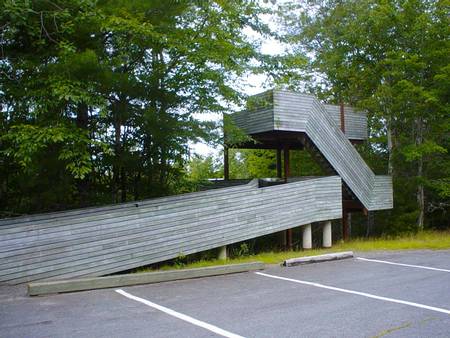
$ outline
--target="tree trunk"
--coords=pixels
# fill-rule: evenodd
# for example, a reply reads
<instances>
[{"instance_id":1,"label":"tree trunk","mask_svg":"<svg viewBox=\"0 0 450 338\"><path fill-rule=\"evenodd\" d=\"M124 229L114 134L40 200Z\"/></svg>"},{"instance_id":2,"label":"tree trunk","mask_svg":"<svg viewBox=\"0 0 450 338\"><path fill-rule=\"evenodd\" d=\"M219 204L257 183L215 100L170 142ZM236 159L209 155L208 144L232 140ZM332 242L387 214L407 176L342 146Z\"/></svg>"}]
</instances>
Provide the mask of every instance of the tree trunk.
<instances>
[{"instance_id":1,"label":"tree trunk","mask_svg":"<svg viewBox=\"0 0 450 338\"><path fill-rule=\"evenodd\" d=\"M388 157L388 175L392 176L394 171L393 162L393 143L392 138L393 138L392 134L391 123L389 120L387 123L387 137Z\"/></svg>"},{"instance_id":2,"label":"tree trunk","mask_svg":"<svg viewBox=\"0 0 450 338\"><path fill-rule=\"evenodd\" d=\"M367 219L366 232L365 236L367 239L370 235L372 227L373 229L374 219L374 213L369 211L368 211L367 215Z\"/></svg>"},{"instance_id":3,"label":"tree trunk","mask_svg":"<svg viewBox=\"0 0 450 338\"><path fill-rule=\"evenodd\" d=\"M423 170L423 155L418 159L417 170L417 176L418 180L417 194L416 192L418 206L419 210L419 214L417 220L417 227L419 231L422 231L424 227L425 207L424 187L422 182ZM421 117L416 120L417 129L416 140L416 146L422 145L423 141L423 121Z\"/></svg>"},{"instance_id":4,"label":"tree trunk","mask_svg":"<svg viewBox=\"0 0 450 338\"><path fill-rule=\"evenodd\" d=\"M89 177L84 177L84 178L76 182L78 194L79 201L79 206L82 207L89 205ZM89 125L89 121L88 106L84 103L80 103L77 108L77 112L76 123L77 127L84 130L88 132Z\"/></svg>"},{"instance_id":5,"label":"tree trunk","mask_svg":"<svg viewBox=\"0 0 450 338\"><path fill-rule=\"evenodd\" d=\"M139 172L135 175L134 184L134 199L135 201L139 200L139 186L141 179L141 173Z\"/></svg>"},{"instance_id":6,"label":"tree trunk","mask_svg":"<svg viewBox=\"0 0 450 338\"><path fill-rule=\"evenodd\" d=\"M119 202L119 193L120 181L121 159L121 124L118 111L116 111L114 119L114 124L115 136L114 141L115 157L113 167L113 188L114 202L117 203Z\"/></svg>"},{"instance_id":7,"label":"tree trunk","mask_svg":"<svg viewBox=\"0 0 450 338\"><path fill-rule=\"evenodd\" d=\"M126 199L127 193L127 180L125 168L122 165L121 170L121 182L120 186L121 194L121 203L126 202L127 198Z\"/></svg>"}]
</instances>

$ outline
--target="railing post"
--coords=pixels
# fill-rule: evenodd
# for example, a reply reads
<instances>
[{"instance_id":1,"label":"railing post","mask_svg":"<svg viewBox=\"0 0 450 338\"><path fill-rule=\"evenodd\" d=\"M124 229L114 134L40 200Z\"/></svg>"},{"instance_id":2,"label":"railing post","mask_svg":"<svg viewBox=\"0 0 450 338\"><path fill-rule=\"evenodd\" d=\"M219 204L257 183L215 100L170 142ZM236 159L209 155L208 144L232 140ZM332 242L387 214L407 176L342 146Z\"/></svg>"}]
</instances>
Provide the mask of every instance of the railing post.
<instances>
[{"instance_id":1,"label":"railing post","mask_svg":"<svg viewBox=\"0 0 450 338\"><path fill-rule=\"evenodd\" d=\"M282 178L282 162L281 158L282 152L281 154L281 149L277 148L276 151L276 166L277 176L278 178Z\"/></svg>"},{"instance_id":2,"label":"railing post","mask_svg":"<svg viewBox=\"0 0 450 338\"><path fill-rule=\"evenodd\" d=\"M229 151L228 146L224 145L224 180L229 180Z\"/></svg>"}]
</instances>

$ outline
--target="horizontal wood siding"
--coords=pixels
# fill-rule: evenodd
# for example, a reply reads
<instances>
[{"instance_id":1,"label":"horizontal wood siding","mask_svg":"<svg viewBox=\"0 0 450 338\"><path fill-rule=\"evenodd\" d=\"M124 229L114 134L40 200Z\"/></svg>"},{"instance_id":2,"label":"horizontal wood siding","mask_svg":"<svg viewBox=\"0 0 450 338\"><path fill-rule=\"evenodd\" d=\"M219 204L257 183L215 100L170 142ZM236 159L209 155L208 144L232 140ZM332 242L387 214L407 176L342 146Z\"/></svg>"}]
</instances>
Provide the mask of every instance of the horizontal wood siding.
<instances>
[{"instance_id":1,"label":"horizontal wood siding","mask_svg":"<svg viewBox=\"0 0 450 338\"><path fill-rule=\"evenodd\" d=\"M375 176L373 196L371 203L371 209L374 210L393 209L393 197L392 190L393 192L392 181L392 177L390 176L377 175Z\"/></svg>"},{"instance_id":2,"label":"horizontal wood siding","mask_svg":"<svg viewBox=\"0 0 450 338\"><path fill-rule=\"evenodd\" d=\"M273 107L265 107L265 108L250 110L249 112L248 110L235 113L231 115L232 121L244 131L248 134L252 134L262 132L273 130Z\"/></svg>"},{"instance_id":3,"label":"horizontal wood siding","mask_svg":"<svg viewBox=\"0 0 450 338\"><path fill-rule=\"evenodd\" d=\"M277 91L275 95L275 111L274 113L275 119L283 120L281 130L300 131L305 132L311 140L366 208L370 211L371 205L371 196L373 188L374 174L334 121L331 115L325 110L324 105L313 96L285 91Z\"/></svg>"},{"instance_id":4,"label":"horizontal wood siding","mask_svg":"<svg viewBox=\"0 0 450 338\"><path fill-rule=\"evenodd\" d=\"M353 140L367 140L367 132L368 128L367 123L367 114L364 112L356 111L351 107L345 106L344 109L345 134L348 139ZM331 105L325 104L324 106L326 110L330 115L336 125L340 128L341 121L340 118L340 106L336 105Z\"/></svg>"},{"instance_id":5,"label":"horizontal wood siding","mask_svg":"<svg viewBox=\"0 0 450 338\"><path fill-rule=\"evenodd\" d=\"M273 129L274 122L273 117L273 95L272 91L267 91L253 96L249 98L250 106L248 109L234 113L230 115L233 122L248 134L252 134L274 130Z\"/></svg>"},{"instance_id":6,"label":"horizontal wood siding","mask_svg":"<svg viewBox=\"0 0 450 338\"><path fill-rule=\"evenodd\" d=\"M257 237L308 223L333 219L342 218L341 183L340 177L332 176L262 188L258 188L256 180L241 186L206 191L100 208L93 208L19 218L0 221L0 282L13 284L45 279L104 275L174 258L182 254L186 255Z\"/></svg>"},{"instance_id":7,"label":"horizontal wood siding","mask_svg":"<svg viewBox=\"0 0 450 338\"><path fill-rule=\"evenodd\" d=\"M384 179L377 180L374 174L348 139L367 139L367 119L366 114L356 111L350 107L345 107L345 117L346 135L340 130L340 106L324 105L311 95L282 90L273 90L273 111L266 111L267 116L263 118L265 132L269 127L268 121L273 117L273 126L271 130L298 132L305 132L322 154L365 207L369 211L388 208L389 202L384 203L379 202L389 196L392 200L392 185L387 184ZM245 125L240 123L237 117L237 127L243 127L248 134L252 133L251 121L247 121ZM247 112L239 112L236 116L245 116ZM257 128L262 124L256 124Z\"/></svg>"}]
</instances>

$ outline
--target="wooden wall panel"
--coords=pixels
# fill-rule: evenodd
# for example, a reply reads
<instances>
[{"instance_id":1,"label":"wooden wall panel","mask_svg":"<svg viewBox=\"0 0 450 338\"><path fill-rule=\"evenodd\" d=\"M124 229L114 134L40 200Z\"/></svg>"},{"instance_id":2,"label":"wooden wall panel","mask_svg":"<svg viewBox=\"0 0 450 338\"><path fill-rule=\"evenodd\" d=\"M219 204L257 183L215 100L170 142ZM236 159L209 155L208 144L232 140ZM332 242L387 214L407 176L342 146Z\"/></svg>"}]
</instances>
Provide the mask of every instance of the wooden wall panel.
<instances>
[{"instance_id":1,"label":"wooden wall panel","mask_svg":"<svg viewBox=\"0 0 450 338\"><path fill-rule=\"evenodd\" d=\"M273 90L273 112L267 112L267 116L273 116L273 127L265 126L266 130L297 132L305 133L353 193L369 211L391 208L392 202L392 185L391 178L387 177L378 179L362 158L355 148L348 139L367 139L367 119L365 114L357 112L349 107L345 107L345 123L347 135L340 130L340 115L339 106L325 105L318 101L314 96L283 90ZM237 114L245 115L245 111ZM271 120L268 117L265 121Z\"/></svg>"},{"instance_id":2,"label":"wooden wall panel","mask_svg":"<svg viewBox=\"0 0 450 338\"><path fill-rule=\"evenodd\" d=\"M46 214L0 221L0 282L14 284L38 280L103 275L174 258L180 255L185 255L218 247L313 222L342 218L341 181L338 176L311 179L269 187L259 188L256 179L244 185L156 199L101 208L93 208Z\"/></svg>"},{"instance_id":3,"label":"wooden wall panel","mask_svg":"<svg viewBox=\"0 0 450 338\"><path fill-rule=\"evenodd\" d=\"M367 122L367 115L365 112L357 111L351 107L345 105L344 109L345 135L348 139L353 140L366 140L368 135L367 134L368 129ZM324 104L325 109L329 113L333 120L335 124L339 127L341 122L340 117L340 105L334 105Z\"/></svg>"}]
</instances>

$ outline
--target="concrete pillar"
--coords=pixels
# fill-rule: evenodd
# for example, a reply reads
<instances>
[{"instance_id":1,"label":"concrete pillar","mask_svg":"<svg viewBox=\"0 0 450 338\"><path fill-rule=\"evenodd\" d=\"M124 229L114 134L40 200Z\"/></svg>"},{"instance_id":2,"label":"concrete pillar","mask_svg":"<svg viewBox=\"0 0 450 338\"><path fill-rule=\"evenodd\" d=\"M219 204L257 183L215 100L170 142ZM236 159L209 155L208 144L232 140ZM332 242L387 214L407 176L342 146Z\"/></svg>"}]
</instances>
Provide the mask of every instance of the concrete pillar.
<instances>
[{"instance_id":1,"label":"concrete pillar","mask_svg":"<svg viewBox=\"0 0 450 338\"><path fill-rule=\"evenodd\" d=\"M323 246L324 248L328 248L332 247L332 228L331 221L325 221L323 225Z\"/></svg>"},{"instance_id":2,"label":"concrete pillar","mask_svg":"<svg viewBox=\"0 0 450 338\"><path fill-rule=\"evenodd\" d=\"M219 248L218 259L221 260L226 260L227 258L227 246L223 246Z\"/></svg>"},{"instance_id":3,"label":"concrete pillar","mask_svg":"<svg viewBox=\"0 0 450 338\"><path fill-rule=\"evenodd\" d=\"M302 227L303 228L302 237L302 245L303 249L311 249L312 247L312 237L311 224L307 224Z\"/></svg>"}]
</instances>

